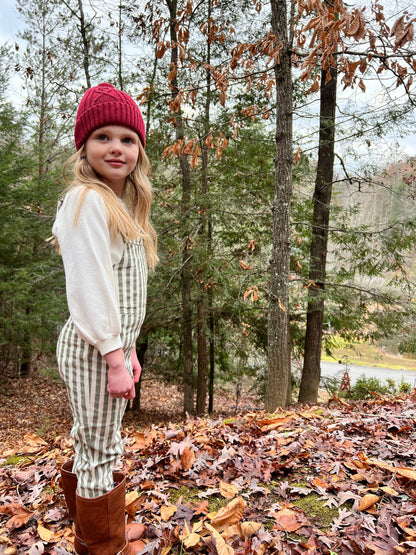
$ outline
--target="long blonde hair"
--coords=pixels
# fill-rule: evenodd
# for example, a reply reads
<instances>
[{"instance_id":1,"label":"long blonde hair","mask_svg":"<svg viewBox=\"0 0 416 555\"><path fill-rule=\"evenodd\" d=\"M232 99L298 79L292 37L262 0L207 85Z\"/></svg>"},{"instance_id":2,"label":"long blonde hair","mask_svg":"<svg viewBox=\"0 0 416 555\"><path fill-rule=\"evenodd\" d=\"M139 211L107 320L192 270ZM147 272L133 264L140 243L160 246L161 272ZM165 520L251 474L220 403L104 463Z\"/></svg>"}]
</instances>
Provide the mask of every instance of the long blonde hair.
<instances>
[{"instance_id":1,"label":"long blonde hair","mask_svg":"<svg viewBox=\"0 0 416 555\"><path fill-rule=\"evenodd\" d=\"M127 242L142 237L149 269L153 269L158 262L157 249L157 235L150 221L150 217L152 198L152 187L149 179L150 171L150 162L139 140L139 154L138 161L134 169L127 178L123 198L128 210L126 211L111 188L98 178L96 173L90 165L85 155L85 144L64 164L64 179L69 184L67 191L81 185L85 187L80 196L78 209L74 219L74 225L76 225L82 203L88 191L92 189L100 194L104 201L108 212L110 232L114 235L120 233ZM71 182L68 175L68 168L73 165L73 178Z\"/></svg>"}]
</instances>

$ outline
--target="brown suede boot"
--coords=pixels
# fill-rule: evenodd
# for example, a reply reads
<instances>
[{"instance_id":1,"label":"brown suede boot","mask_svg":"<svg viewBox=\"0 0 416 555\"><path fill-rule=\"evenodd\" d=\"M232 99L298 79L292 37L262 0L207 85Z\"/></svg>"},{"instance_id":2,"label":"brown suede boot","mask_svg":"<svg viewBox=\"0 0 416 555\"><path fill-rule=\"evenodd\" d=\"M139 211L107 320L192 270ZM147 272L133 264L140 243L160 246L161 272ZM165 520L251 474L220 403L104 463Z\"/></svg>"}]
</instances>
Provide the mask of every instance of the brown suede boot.
<instances>
[{"instance_id":1,"label":"brown suede boot","mask_svg":"<svg viewBox=\"0 0 416 555\"><path fill-rule=\"evenodd\" d=\"M76 505L77 519L90 555L138 555L145 545L141 540L132 542L128 542L126 538L125 513L125 490L126 478L120 473L114 473L115 483L121 478L120 482L109 492L96 498L87 498L76 495ZM137 524L139 526L144 530L143 525Z\"/></svg>"},{"instance_id":2,"label":"brown suede boot","mask_svg":"<svg viewBox=\"0 0 416 555\"><path fill-rule=\"evenodd\" d=\"M75 532L74 549L76 555L88 555L88 548L82 536L81 530L77 521L76 506L76 499L77 477L72 471L73 463L72 460L65 463L61 468L61 477L60 484L63 490L66 503L69 515L74 523Z\"/></svg>"}]
</instances>

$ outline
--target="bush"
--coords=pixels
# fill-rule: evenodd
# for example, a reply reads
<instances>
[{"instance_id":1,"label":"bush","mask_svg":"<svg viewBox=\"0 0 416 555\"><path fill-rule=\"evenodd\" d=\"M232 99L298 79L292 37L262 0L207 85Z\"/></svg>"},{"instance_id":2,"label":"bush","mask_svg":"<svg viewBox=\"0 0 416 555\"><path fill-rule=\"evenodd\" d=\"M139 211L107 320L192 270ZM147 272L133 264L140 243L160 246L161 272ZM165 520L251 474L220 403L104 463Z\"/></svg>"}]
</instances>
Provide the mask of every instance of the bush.
<instances>
[{"instance_id":1,"label":"bush","mask_svg":"<svg viewBox=\"0 0 416 555\"><path fill-rule=\"evenodd\" d=\"M371 377L367 377L362 374L352 388L348 396L352 399L359 400L371 398L373 393L384 395L388 394L393 395L404 393L410 393L412 389L412 385L402 379L399 385L392 378L388 378L384 384L379 378Z\"/></svg>"},{"instance_id":2,"label":"bush","mask_svg":"<svg viewBox=\"0 0 416 555\"><path fill-rule=\"evenodd\" d=\"M361 375L357 380L357 382L351 387L351 391L349 392L348 397L354 400L359 400L371 398L373 393L384 395L392 392L389 384L383 384L379 378L373 377L366 377L365 375Z\"/></svg>"},{"instance_id":3,"label":"bush","mask_svg":"<svg viewBox=\"0 0 416 555\"><path fill-rule=\"evenodd\" d=\"M332 397L339 397L340 395L341 378L334 376L326 376L321 379L321 382L327 393Z\"/></svg>"},{"instance_id":4,"label":"bush","mask_svg":"<svg viewBox=\"0 0 416 555\"><path fill-rule=\"evenodd\" d=\"M341 397L356 400L361 400L371 398L374 393L381 395L395 395L412 392L412 385L402 379L399 385L392 378L388 378L384 384L381 379L374 377L368 377L363 374L358 378L356 383L352 386L350 391L340 391L342 381L340 377L333 376L329 376L322 378L322 384L330 397Z\"/></svg>"}]
</instances>

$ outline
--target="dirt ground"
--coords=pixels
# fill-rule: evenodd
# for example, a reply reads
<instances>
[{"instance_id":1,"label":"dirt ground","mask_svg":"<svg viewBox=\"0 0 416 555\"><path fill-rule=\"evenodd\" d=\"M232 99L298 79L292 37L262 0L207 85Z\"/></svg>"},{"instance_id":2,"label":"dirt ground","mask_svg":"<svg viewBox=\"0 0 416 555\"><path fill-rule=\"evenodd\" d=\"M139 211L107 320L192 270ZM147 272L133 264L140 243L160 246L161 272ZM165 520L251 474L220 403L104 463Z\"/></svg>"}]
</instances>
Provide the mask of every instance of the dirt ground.
<instances>
[{"instance_id":1,"label":"dirt ground","mask_svg":"<svg viewBox=\"0 0 416 555\"><path fill-rule=\"evenodd\" d=\"M36 371L28 378L19 378L7 372L0 376L0 441L11 445L22 440L26 433L35 433L46 440L59 436L69 435L72 423L72 418L65 389L60 381ZM128 409L124 418L124 427L134 426L138 430L145 429L153 424L162 425L183 420L183 394L176 385L164 383L160 380L144 376L141 395L141 409L137 412ZM235 392L232 387L226 388L217 387L214 397L214 417L232 415L236 413L236 403ZM247 394L239 399L238 410L257 408L263 406L256 396Z\"/></svg>"}]
</instances>

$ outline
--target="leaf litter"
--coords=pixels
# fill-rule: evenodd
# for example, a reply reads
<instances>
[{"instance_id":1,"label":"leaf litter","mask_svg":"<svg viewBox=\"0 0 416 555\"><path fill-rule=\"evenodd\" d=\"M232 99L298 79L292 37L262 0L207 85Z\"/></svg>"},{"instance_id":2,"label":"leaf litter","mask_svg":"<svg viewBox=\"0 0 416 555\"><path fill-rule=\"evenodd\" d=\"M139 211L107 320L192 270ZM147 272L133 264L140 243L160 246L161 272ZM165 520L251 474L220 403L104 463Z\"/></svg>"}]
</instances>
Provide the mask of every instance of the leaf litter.
<instances>
[{"instance_id":1,"label":"leaf litter","mask_svg":"<svg viewBox=\"0 0 416 555\"><path fill-rule=\"evenodd\" d=\"M404 395L396 397L378 397L365 401L342 403L332 400L326 405L298 405L270 414L257 410L246 411L232 418L189 418L181 422L153 425L140 430L129 422L123 432L125 452L118 466L127 474L126 516L146 525L144 554L194 554L225 555L310 554L345 555L416 554L416 470L414 466L416 444L414 395ZM5 441L0 450L0 554L12 555L20 553L62 555L73 553L73 529L68 517L59 483L59 470L62 464L73 455L72 444L66 435L43 438L31 431L20 441ZM313 496L315 509L311 512L296 502Z\"/></svg>"}]
</instances>

